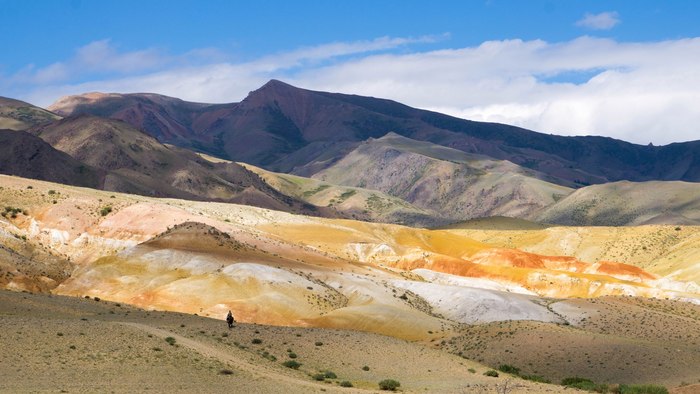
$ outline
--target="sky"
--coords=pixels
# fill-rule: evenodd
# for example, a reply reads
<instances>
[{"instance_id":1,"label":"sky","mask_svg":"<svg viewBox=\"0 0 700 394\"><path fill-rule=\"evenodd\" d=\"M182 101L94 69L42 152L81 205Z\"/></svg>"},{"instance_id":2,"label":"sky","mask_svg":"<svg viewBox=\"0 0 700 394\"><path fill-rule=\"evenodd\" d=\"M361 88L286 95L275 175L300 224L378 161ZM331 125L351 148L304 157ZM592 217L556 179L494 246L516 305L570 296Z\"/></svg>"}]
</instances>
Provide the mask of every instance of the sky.
<instances>
[{"instance_id":1,"label":"sky","mask_svg":"<svg viewBox=\"0 0 700 394\"><path fill-rule=\"evenodd\" d=\"M302 88L392 99L414 107L433 110L468 119L511 124L546 133L565 135L602 135L642 144L658 145L700 139L700 6L700 2L688 0L651 1L503 0L420 1L404 0L229 1L138 0L0 0L0 94L46 107L62 96L95 91L127 93L152 92L200 102L238 102L273 77Z\"/></svg>"}]
</instances>

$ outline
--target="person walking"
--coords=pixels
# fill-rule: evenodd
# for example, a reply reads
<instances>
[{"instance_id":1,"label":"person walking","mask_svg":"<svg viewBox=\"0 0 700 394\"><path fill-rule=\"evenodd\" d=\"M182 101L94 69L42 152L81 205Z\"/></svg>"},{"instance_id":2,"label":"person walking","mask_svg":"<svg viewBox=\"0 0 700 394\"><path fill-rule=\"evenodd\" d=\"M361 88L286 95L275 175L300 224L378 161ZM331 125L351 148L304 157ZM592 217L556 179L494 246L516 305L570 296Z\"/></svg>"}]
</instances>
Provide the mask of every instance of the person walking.
<instances>
[{"instance_id":1,"label":"person walking","mask_svg":"<svg viewBox=\"0 0 700 394\"><path fill-rule=\"evenodd\" d=\"M228 327L230 330L233 326L234 321L235 321L233 316L231 310L229 310L227 316L226 315L226 319L228 326Z\"/></svg>"}]
</instances>

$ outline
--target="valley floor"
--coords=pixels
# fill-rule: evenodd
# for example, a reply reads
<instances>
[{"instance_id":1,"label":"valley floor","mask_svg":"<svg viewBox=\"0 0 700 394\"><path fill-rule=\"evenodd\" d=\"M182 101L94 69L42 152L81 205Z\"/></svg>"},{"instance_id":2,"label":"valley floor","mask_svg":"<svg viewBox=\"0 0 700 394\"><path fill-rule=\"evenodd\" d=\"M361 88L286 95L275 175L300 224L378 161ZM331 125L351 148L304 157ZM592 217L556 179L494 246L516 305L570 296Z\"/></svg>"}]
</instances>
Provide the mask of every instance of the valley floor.
<instances>
[{"instance_id":1,"label":"valley floor","mask_svg":"<svg viewBox=\"0 0 700 394\"><path fill-rule=\"evenodd\" d=\"M120 304L89 299L6 291L0 291L0 346L2 353L0 360L0 392L239 392L251 393L378 392L378 382L385 379L398 379L404 392L484 393L494 392L507 383L511 393L533 393L558 392L561 387L524 381L504 376L496 378L483 376L487 367L427 346L370 333L312 328L294 328L239 323L230 331L223 321L180 313L147 311ZM321 371L332 371L338 377L320 382L311 377ZM298 370L284 368L282 361L297 360L301 365ZM341 381L351 381L353 388L339 387Z\"/></svg>"}]
</instances>

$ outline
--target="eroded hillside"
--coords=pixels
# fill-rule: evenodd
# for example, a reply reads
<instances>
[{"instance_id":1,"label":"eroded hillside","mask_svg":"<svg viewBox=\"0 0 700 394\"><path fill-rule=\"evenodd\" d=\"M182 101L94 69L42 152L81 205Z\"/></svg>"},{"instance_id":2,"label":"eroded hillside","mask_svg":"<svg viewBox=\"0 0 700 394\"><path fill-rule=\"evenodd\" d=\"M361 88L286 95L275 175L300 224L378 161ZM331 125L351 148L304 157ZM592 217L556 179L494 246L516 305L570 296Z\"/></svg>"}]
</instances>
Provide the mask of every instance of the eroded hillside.
<instances>
[{"instance_id":1,"label":"eroded hillside","mask_svg":"<svg viewBox=\"0 0 700 394\"><path fill-rule=\"evenodd\" d=\"M618 350L629 358L641 350L660 358L667 334L657 330L648 340L639 341L645 322L618 317L632 332L622 334L601 331L609 317L600 317L607 312L593 306L596 296L631 296L669 298L669 307L682 304L678 313L653 315L666 325L686 318L691 325L698 320L692 303L672 300L696 301L700 298L695 284L682 275L668 277L613 259L606 261L521 250L494 244L485 230L432 230L345 220L315 218L239 205L153 198L93 190L7 176L1 176L0 203L18 208L0 220L7 235L2 244L23 258L8 259L1 276L20 279L2 282L7 289L43 291L53 288L55 294L97 298L151 309L176 311L220 318L231 309L239 322L286 326L346 329L383 334L440 347L496 366L509 348L486 356L477 351L485 342L473 342L474 332L488 341L498 339L490 329L506 322L516 338L553 333L564 339L585 342L593 332L602 339L589 348L603 354L610 345L625 344ZM551 378L586 372L587 364L553 367L543 359L527 371ZM677 384L695 376L692 371L675 366L673 372L661 373L664 383ZM670 364L700 361L700 350L691 337L680 358ZM644 381L630 363L613 383ZM572 359L575 347L555 354ZM608 364L601 364L590 371L603 374ZM574 297L595 297L583 304ZM531 235L550 229L522 231ZM518 347L518 356L532 348Z\"/></svg>"}]
</instances>

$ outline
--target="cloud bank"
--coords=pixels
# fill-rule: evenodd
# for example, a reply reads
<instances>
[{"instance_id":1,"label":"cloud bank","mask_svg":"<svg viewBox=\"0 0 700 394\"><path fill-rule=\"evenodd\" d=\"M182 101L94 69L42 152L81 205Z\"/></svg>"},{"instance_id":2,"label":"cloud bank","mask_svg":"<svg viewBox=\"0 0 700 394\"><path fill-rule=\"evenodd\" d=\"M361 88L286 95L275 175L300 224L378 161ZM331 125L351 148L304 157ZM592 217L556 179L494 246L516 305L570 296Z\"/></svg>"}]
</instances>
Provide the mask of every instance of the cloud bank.
<instances>
[{"instance_id":1,"label":"cloud bank","mask_svg":"<svg viewBox=\"0 0 700 394\"><path fill-rule=\"evenodd\" d=\"M603 135L643 144L663 144L700 138L700 114L696 105L700 100L700 37L658 42L628 43L587 36L564 42L527 41L517 40L489 41L473 47L416 51L411 48L445 40L445 36L412 38L382 38L366 41L328 44L294 50L244 62L232 61L214 50L202 50L171 57L155 49L121 53L107 41L98 41L79 49L73 58L42 69L28 69L0 82L0 88L33 103L46 106L63 95L93 91L116 92L153 92L201 102L237 102L272 78L276 78L304 88L388 98L416 107L434 110L469 119L512 124L542 132L565 135ZM87 70L93 78L77 80L81 70ZM207 62L207 56L216 61Z\"/></svg>"}]
</instances>

